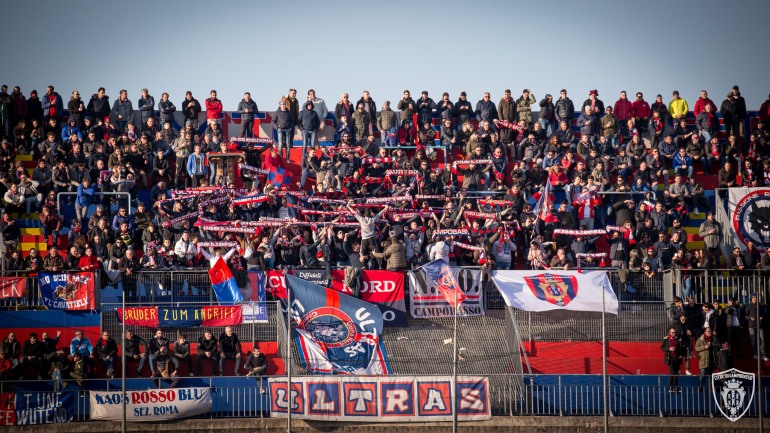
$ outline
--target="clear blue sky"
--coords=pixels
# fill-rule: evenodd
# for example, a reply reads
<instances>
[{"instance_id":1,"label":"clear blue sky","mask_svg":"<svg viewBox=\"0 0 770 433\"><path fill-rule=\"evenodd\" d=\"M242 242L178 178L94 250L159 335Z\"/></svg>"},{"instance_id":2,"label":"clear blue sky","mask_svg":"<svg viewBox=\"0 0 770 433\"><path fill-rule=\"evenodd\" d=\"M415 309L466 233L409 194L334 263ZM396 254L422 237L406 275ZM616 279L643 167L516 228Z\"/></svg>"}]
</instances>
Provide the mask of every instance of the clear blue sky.
<instances>
[{"instance_id":1,"label":"clear blue sky","mask_svg":"<svg viewBox=\"0 0 770 433\"><path fill-rule=\"evenodd\" d=\"M757 109L770 93L770 58L766 50L770 35L770 0L723 1L711 0L564 1L404 1L142 1L67 1L3 0L3 23L0 34L6 48L0 67L0 82L20 86L26 95L34 88L41 92L51 83L66 101L74 88L86 98L103 85L113 101L123 87L135 103L141 88L147 87L157 100L165 90L178 105L188 89L202 101L214 87L228 110L234 110L244 91L250 91L262 110L274 110L281 95L294 86L303 98L308 88L315 88L318 96L325 99L331 111L344 90L356 101L365 88L380 106L384 100L396 101L407 87L414 95L427 89L436 100L446 90L454 102L463 89L471 101L479 100L483 91L490 91L495 102L508 87L517 98L524 87L531 88L538 99L567 87L572 99L581 102L594 87L606 103L615 101L620 90L642 91L650 103L659 92L667 103L675 88L692 104L703 87L719 105L732 85L739 84L750 109Z\"/></svg>"}]
</instances>

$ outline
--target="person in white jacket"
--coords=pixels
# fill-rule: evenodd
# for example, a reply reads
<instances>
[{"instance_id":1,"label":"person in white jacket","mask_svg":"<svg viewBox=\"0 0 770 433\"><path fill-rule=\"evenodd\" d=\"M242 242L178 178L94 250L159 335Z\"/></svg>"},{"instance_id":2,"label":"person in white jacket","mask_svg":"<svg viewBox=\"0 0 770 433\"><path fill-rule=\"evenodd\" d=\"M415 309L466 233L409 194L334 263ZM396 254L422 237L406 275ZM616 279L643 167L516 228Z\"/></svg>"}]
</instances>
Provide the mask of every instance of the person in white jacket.
<instances>
[{"instance_id":1,"label":"person in white jacket","mask_svg":"<svg viewBox=\"0 0 770 433\"><path fill-rule=\"evenodd\" d=\"M230 249L225 255L221 255L222 248L214 248L214 254L210 254L205 248L197 247L197 251L201 253L209 262L212 269L220 257L227 263L230 258L237 250L235 246Z\"/></svg>"},{"instance_id":2,"label":"person in white jacket","mask_svg":"<svg viewBox=\"0 0 770 433\"><path fill-rule=\"evenodd\" d=\"M182 235L180 239L176 243L174 247L174 252L176 256L180 261L184 261L186 263L190 263L195 255L197 254L197 248L192 240L191 240L189 232L185 231Z\"/></svg>"},{"instance_id":3,"label":"person in white jacket","mask_svg":"<svg viewBox=\"0 0 770 433\"><path fill-rule=\"evenodd\" d=\"M438 259L442 259L449 263L449 254L451 249L448 243L444 241L443 237L439 237L436 242L429 246L429 261L437 260Z\"/></svg>"}]
</instances>

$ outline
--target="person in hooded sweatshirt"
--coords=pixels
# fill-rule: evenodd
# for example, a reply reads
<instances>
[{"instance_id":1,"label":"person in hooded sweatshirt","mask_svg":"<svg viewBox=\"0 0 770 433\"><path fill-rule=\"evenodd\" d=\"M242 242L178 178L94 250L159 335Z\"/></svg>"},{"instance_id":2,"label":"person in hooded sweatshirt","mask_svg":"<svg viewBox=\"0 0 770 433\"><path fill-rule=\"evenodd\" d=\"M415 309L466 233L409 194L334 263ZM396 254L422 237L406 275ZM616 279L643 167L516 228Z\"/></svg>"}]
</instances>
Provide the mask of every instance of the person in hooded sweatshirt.
<instances>
[{"instance_id":1,"label":"person in hooded sweatshirt","mask_svg":"<svg viewBox=\"0 0 770 433\"><path fill-rule=\"evenodd\" d=\"M300 113L297 121L297 125L302 132L302 154L305 155L307 146L312 146L316 139L317 133L319 129L321 120L314 108L314 103L308 100L305 104L303 109Z\"/></svg>"}]
</instances>

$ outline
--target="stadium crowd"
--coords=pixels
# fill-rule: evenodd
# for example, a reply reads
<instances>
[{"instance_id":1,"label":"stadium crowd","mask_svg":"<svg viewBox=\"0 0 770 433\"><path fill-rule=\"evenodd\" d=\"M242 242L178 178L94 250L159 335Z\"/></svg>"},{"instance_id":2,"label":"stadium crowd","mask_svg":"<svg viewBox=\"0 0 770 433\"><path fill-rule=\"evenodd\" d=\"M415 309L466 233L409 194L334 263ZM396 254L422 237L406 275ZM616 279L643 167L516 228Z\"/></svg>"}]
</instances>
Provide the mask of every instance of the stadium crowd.
<instances>
[{"instance_id":1,"label":"stadium crowd","mask_svg":"<svg viewBox=\"0 0 770 433\"><path fill-rule=\"evenodd\" d=\"M474 105L463 91L454 103L446 92L436 101L424 90L416 100L406 90L393 108L388 100L379 108L366 90L354 105L344 93L333 109L311 89L302 102L293 88L280 100L271 120L278 141L266 144L253 137L253 125L259 109L248 92L236 106L242 122L241 136L233 140L223 136L221 121L224 106L214 90L202 104L188 91L178 109L165 92L158 101L143 88L135 110L126 90L112 103L101 87L86 101L74 90L66 104L51 85L42 96L33 91L26 98L17 86L9 93L4 85L0 94L0 190L5 208L0 225L7 251L5 270L51 271L103 269L129 275L148 269L206 268L220 255L226 260L241 287L246 284L245 270L342 268L355 287L362 269L408 270L439 257L458 265L481 265L489 269L537 269L612 266L619 269L624 291L632 292L628 272L653 276L669 268L700 270L725 266L738 270L770 269L770 255L751 247L720 259L721 227L695 173L716 174L719 187L770 185L770 98L761 105L757 126L748 129L746 103L736 85L718 106L703 90L693 105L694 124L686 120L691 105L675 91L667 103L660 94L650 104L639 91L632 102L623 91L616 102L605 104L593 89L582 103L570 100L566 89L538 100L527 88L517 98L507 89L496 105L488 92ZM26 254L18 250L21 232L12 215L22 218L39 211L45 240L52 239L45 258L34 248ZM67 233L69 251L61 256L56 249L65 222L57 206L57 193L70 192L61 202L74 205L76 216ZM691 213L708 215L699 230L706 248L689 249L686 227ZM297 131L303 144L300 161L291 161L290 151ZM334 127L335 144L319 146L319 132ZM32 154L38 166L29 174L16 154ZM222 154L237 155L236 171L231 174ZM132 201L100 194L129 191ZM184 112L182 130L175 129L174 112ZM598 252L597 241L606 237L608 251ZM198 116L205 107L206 124L198 125ZM148 190L149 201L139 200L141 190ZM727 135L721 137L720 113ZM579 139L571 126L576 116Z\"/></svg>"}]
</instances>

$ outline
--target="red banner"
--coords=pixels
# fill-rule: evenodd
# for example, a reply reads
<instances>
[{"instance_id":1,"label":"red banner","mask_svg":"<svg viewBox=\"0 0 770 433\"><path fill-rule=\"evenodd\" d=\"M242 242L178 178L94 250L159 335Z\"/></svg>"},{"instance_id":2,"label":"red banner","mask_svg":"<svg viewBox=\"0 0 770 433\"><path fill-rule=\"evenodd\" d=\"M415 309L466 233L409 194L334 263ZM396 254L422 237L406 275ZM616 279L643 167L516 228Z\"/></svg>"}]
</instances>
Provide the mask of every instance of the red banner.
<instances>
[{"instance_id":1,"label":"red banner","mask_svg":"<svg viewBox=\"0 0 770 433\"><path fill-rule=\"evenodd\" d=\"M121 323L125 320L126 324L130 325L146 327L159 327L159 320L158 316L159 312L157 307L130 307L125 309L119 308L117 310L118 319Z\"/></svg>"},{"instance_id":2,"label":"red banner","mask_svg":"<svg viewBox=\"0 0 770 433\"><path fill-rule=\"evenodd\" d=\"M202 324L204 326L229 326L239 324L243 322L242 310L240 305L234 306L205 306L201 308Z\"/></svg>"},{"instance_id":3,"label":"red banner","mask_svg":"<svg viewBox=\"0 0 770 433\"><path fill-rule=\"evenodd\" d=\"M16 424L15 403L15 393L0 393L0 426L12 426Z\"/></svg>"},{"instance_id":4,"label":"red banner","mask_svg":"<svg viewBox=\"0 0 770 433\"><path fill-rule=\"evenodd\" d=\"M20 298L26 295L26 277L0 277L0 299L13 298Z\"/></svg>"}]
</instances>

